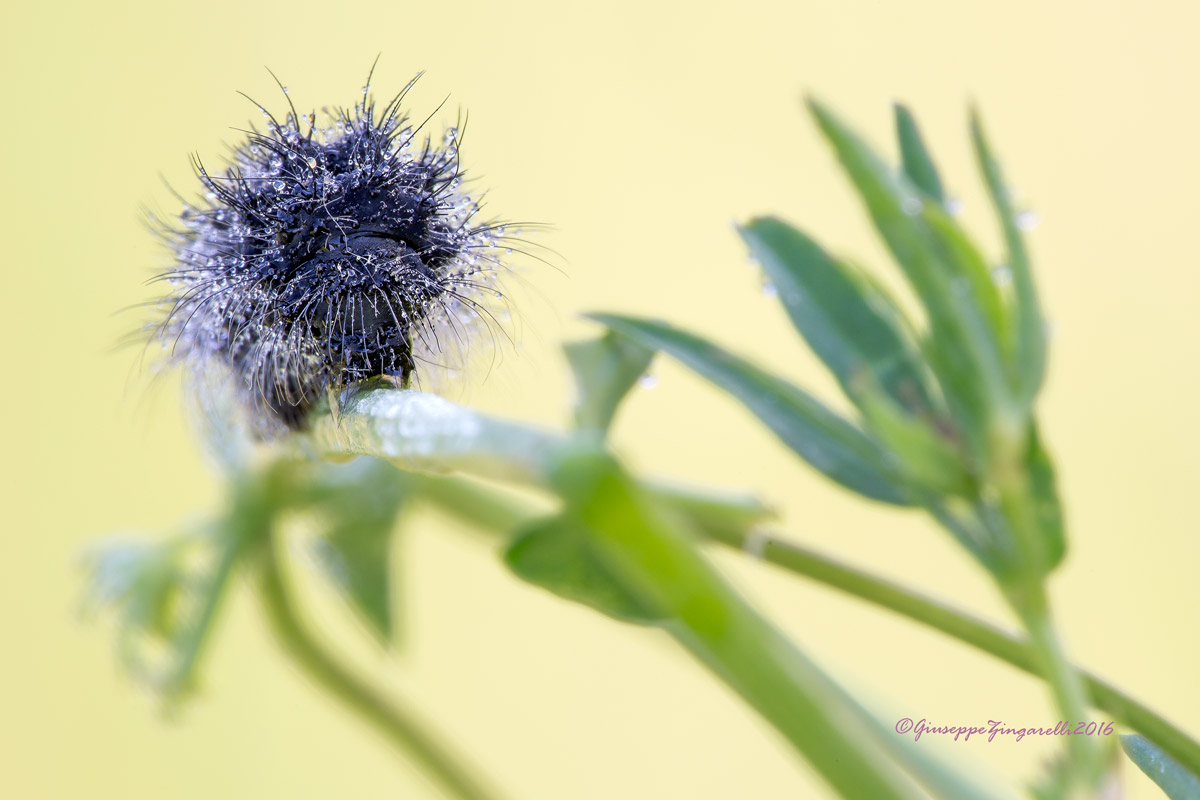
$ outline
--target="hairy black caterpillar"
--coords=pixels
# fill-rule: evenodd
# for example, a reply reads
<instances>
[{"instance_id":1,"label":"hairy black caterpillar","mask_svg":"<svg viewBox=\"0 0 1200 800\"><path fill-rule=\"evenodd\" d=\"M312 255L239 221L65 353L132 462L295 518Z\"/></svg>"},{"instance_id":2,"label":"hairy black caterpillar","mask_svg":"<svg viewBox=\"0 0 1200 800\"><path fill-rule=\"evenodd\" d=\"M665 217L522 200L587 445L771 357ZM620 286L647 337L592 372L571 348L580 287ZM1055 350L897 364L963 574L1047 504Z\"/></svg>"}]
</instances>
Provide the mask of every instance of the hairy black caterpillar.
<instances>
[{"instance_id":1,"label":"hairy black caterpillar","mask_svg":"<svg viewBox=\"0 0 1200 800\"><path fill-rule=\"evenodd\" d=\"M511 248L501 224L477 222L481 204L462 190L458 128L449 128L438 144L420 132L427 122L412 126L400 107L412 82L380 110L369 96L370 79L354 109L325 109L321 125L315 112L301 117L292 102L282 123L256 102L267 121L263 132L251 126L221 175L210 173L196 157L193 165L206 193L204 202L185 203L178 223L161 226L177 263L160 277L171 285L163 317L152 335L170 351L170 361L226 368L259 429L302 428L312 406L331 392L367 379L384 378L406 387L424 365L438 363L475 319L492 318L483 302L499 295L492 284L503 265L501 253Z\"/></svg>"}]
</instances>

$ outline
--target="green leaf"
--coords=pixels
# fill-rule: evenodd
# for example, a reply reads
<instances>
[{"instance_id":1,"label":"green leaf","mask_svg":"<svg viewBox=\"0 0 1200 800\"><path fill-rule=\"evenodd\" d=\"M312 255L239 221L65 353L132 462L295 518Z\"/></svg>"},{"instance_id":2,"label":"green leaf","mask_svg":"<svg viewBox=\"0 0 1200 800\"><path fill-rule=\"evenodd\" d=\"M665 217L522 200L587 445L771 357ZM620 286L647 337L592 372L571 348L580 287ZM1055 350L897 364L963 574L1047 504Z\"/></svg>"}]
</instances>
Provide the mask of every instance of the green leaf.
<instances>
[{"instance_id":1,"label":"green leaf","mask_svg":"<svg viewBox=\"0 0 1200 800\"><path fill-rule=\"evenodd\" d=\"M392 535L396 519L407 494L402 472L378 459L361 458L344 465L321 464L316 473L296 488L300 505L316 513L320 528L316 549L317 563L325 575L384 644L393 644L395 636L395 622L393 612Z\"/></svg>"},{"instance_id":2,"label":"green leaf","mask_svg":"<svg viewBox=\"0 0 1200 800\"><path fill-rule=\"evenodd\" d=\"M759 218L740 229L743 237L769 278L795 327L840 382L852 399L855 376L865 371L900 405L917 413L929 413L932 403L925 370L916 343L912 341L901 311L889 296L850 266L835 260L804 233L774 218Z\"/></svg>"},{"instance_id":3,"label":"green leaf","mask_svg":"<svg viewBox=\"0 0 1200 800\"><path fill-rule=\"evenodd\" d=\"M583 604L621 621L648 624L662 621L662 616L628 590L606 564L598 558L577 527L561 517L551 517L536 521L521 531L504 553L504 561L518 577L568 600Z\"/></svg>"},{"instance_id":4,"label":"green leaf","mask_svg":"<svg viewBox=\"0 0 1200 800\"><path fill-rule=\"evenodd\" d=\"M863 201L874 224L925 308L930 328L929 348L932 364L948 402L972 446L973 451L983 456L988 445L988 428L993 410L1007 401L1009 392L997 343L992 336L985 312L974 299L974 285L969 277L954 274L922 214L927 204L917 189L904 177L886 165L855 133L819 102L809 101L809 107Z\"/></svg>"},{"instance_id":5,"label":"green leaf","mask_svg":"<svg viewBox=\"0 0 1200 800\"><path fill-rule=\"evenodd\" d=\"M893 474L879 445L856 427L833 412L806 392L699 337L660 322L608 314L591 314L591 318L647 347L665 352L738 399L789 447L819 471L844 486L869 498L898 505L911 504L904 489L893 480Z\"/></svg>"},{"instance_id":6,"label":"green leaf","mask_svg":"<svg viewBox=\"0 0 1200 800\"><path fill-rule=\"evenodd\" d=\"M895 104L894 109L896 130L901 153L904 172L912 183L929 197L944 206L946 200L940 177L932 158L925 145L915 120L908 108L901 104Z\"/></svg>"},{"instance_id":7,"label":"green leaf","mask_svg":"<svg viewBox=\"0 0 1200 800\"><path fill-rule=\"evenodd\" d=\"M638 379L648 368L654 353L631 340L608 333L596 339L565 344L564 350L576 380L578 396L575 412L576 427L582 430L607 431L619 405Z\"/></svg>"},{"instance_id":8,"label":"green leaf","mask_svg":"<svg viewBox=\"0 0 1200 800\"><path fill-rule=\"evenodd\" d=\"M1043 382L1046 362L1045 328L1037 292L1026 247L1017 223L1017 216L1012 204L1009 191L985 133L978 113L973 109L970 120L971 136L976 156L992 203L999 218L1007 252L1007 268L1011 271L1014 300L1012 310L1016 360L1020 373L1017 389L1021 400L1028 405L1032 403Z\"/></svg>"},{"instance_id":9,"label":"green leaf","mask_svg":"<svg viewBox=\"0 0 1200 800\"><path fill-rule=\"evenodd\" d=\"M1048 569L1052 569L1064 559L1066 549L1065 526L1061 504L1059 499L1055 469L1049 454L1042 445L1036 426L1031 426L1029 447L1026 459L1026 466L1032 485L1032 492L1039 529L1046 535L1045 544Z\"/></svg>"},{"instance_id":10,"label":"green leaf","mask_svg":"<svg viewBox=\"0 0 1200 800\"><path fill-rule=\"evenodd\" d=\"M330 528L318 542L315 550L322 572L360 615L374 634L385 644L391 644L396 633L392 610L392 594L390 568L391 552L391 520L367 519L356 521L343 518L331 524Z\"/></svg>"},{"instance_id":11,"label":"green leaf","mask_svg":"<svg viewBox=\"0 0 1200 800\"><path fill-rule=\"evenodd\" d=\"M950 266L952 272L960 282L965 280L973 303L972 309L977 310L983 320L985 331L984 335L997 344L1004 355L1011 356L1011 350L1007 345L1009 334L1009 324L1001 295L989 265L972 240L950 216L938 207L926 205L922 213L922 219L927 224L939 247L939 252Z\"/></svg>"},{"instance_id":12,"label":"green leaf","mask_svg":"<svg viewBox=\"0 0 1200 800\"><path fill-rule=\"evenodd\" d=\"M90 608L107 607L117 615L117 649L125 670L165 700L169 708L174 708L195 688L200 657L242 549L242 529L223 520L156 542L118 542L95 550L84 560L88 575L85 604Z\"/></svg>"},{"instance_id":13,"label":"green leaf","mask_svg":"<svg viewBox=\"0 0 1200 800\"><path fill-rule=\"evenodd\" d=\"M1122 749L1138 768L1159 786L1170 800L1200 800L1200 779L1141 735L1131 734L1119 736Z\"/></svg>"},{"instance_id":14,"label":"green leaf","mask_svg":"<svg viewBox=\"0 0 1200 800\"><path fill-rule=\"evenodd\" d=\"M915 416L900 406L864 372L855 391L858 404L863 413L869 431L892 453L908 480L915 486L941 494L966 495L972 491L972 484L964 468L962 454L955 444L929 425L927 421Z\"/></svg>"}]
</instances>

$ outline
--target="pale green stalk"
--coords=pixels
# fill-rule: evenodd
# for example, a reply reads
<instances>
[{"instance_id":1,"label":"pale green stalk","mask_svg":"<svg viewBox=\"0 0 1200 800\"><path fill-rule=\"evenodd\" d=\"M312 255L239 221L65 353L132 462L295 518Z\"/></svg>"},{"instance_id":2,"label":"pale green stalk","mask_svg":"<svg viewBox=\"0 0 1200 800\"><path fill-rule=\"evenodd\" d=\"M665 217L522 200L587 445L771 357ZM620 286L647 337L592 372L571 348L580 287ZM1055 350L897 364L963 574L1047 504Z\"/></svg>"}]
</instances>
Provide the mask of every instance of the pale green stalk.
<instances>
[{"instance_id":1,"label":"pale green stalk","mask_svg":"<svg viewBox=\"0 0 1200 800\"><path fill-rule=\"evenodd\" d=\"M483 785L461 761L461 757L454 755L428 729L412 710L404 708L393 698L383 696L344 666L308 631L295 608L272 543L268 542L262 552L258 571L259 587L265 610L273 631L286 651L308 676L362 719L377 729L402 755L413 760L453 796L462 800L497 800L497 795Z\"/></svg>"}]
</instances>

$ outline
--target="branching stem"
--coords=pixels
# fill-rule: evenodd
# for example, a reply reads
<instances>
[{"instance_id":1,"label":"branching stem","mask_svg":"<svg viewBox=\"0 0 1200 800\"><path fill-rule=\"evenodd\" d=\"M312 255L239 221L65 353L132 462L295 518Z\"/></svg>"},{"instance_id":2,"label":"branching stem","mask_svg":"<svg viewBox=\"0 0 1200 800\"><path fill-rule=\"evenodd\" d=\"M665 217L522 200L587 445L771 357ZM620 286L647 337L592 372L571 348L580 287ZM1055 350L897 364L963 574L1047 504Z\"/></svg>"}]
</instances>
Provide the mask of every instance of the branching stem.
<instances>
[{"instance_id":1,"label":"branching stem","mask_svg":"<svg viewBox=\"0 0 1200 800\"><path fill-rule=\"evenodd\" d=\"M385 698L335 659L306 628L295 608L273 546L264 546L259 572L259 589L269 621L282 646L307 675L361 718L379 730L401 754L414 760L453 796L462 800L497 800L497 795L483 786L467 767L434 736L412 710L404 708L392 698Z\"/></svg>"}]
</instances>

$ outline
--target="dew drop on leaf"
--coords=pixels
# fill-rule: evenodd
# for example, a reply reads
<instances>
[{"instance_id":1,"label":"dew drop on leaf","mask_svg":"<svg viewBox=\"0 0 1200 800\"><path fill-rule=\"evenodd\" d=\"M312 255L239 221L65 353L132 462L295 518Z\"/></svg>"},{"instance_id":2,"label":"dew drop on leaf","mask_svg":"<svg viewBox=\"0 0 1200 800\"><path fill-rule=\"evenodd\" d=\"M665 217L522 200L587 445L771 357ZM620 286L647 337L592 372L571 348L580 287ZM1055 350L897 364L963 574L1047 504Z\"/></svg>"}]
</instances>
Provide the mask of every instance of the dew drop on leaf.
<instances>
[{"instance_id":1,"label":"dew drop on leaf","mask_svg":"<svg viewBox=\"0 0 1200 800\"><path fill-rule=\"evenodd\" d=\"M1016 227L1022 231L1028 232L1037 228L1042 220L1037 211L1027 210L1016 215L1015 222Z\"/></svg>"}]
</instances>

